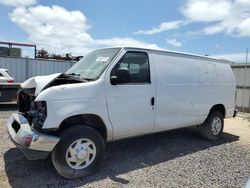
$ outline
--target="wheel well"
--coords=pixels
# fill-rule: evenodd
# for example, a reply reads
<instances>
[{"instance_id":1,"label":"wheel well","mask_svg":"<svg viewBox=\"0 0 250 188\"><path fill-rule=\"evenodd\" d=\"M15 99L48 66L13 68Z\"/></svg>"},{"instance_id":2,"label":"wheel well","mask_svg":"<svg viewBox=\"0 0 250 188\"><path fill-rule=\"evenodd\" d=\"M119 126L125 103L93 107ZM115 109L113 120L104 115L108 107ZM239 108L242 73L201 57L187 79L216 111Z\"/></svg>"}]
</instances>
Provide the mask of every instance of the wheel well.
<instances>
[{"instance_id":1,"label":"wheel well","mask_svg":"<svg viewBox=\"0 0 250 188\"><path fill-rule=\"evenodd\" d=\"M214 111L218 111L222 113L224 118L225 118L226 114L225 108L224 105L220 104L217 104L215 105L211 108L210 113Z\"/></svg>"},{"instance_id":2,"label":"wheel well","mask_svg":"<svg viewBox=\"0 0 250 188\"><path fill-rule=\"evenodd\" d=\"M107 138L107 130L105 125L103 121L98 115L92 114L84 114L80 115L77 115L69 117L64 120L63 121L60 125L56 132L58 133L56 134L60 134L65 130L73 126L78 125L84 124L85 125L93 128L100 133L100 134L103 138L105 141Z\"/></svg>"}]
</instances>

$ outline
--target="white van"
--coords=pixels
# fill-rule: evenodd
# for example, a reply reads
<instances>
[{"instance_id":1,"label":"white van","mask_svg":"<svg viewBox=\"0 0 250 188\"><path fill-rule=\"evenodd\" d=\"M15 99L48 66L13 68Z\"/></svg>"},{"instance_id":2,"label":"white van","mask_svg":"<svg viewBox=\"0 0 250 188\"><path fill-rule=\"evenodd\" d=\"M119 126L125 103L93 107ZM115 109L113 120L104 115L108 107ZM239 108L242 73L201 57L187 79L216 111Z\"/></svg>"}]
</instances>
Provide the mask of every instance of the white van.
<instances>
[{"instance_id":1,"label":"white van","mask_svg":"<svg viewBox=\"0 0 250 188\"><path fill-rule=\"evenodd\" d=\"M21 84L21 88L18 93L19 113L13 114L8 123L8 132L13 142L21 149L28 159L44 159L51 153L53 163L58 173L66 178L77 178L91 174L98 168L104 153L105 142L195 125L199 125L202 136L213 141L221 136L224 124L224 118L230 118L236 115L234 103L236 86L234 76L228 61L184 53L136 48L123 47L96 50L88 54L65 73L34 77Z\"/></svg>"}]
</instances>

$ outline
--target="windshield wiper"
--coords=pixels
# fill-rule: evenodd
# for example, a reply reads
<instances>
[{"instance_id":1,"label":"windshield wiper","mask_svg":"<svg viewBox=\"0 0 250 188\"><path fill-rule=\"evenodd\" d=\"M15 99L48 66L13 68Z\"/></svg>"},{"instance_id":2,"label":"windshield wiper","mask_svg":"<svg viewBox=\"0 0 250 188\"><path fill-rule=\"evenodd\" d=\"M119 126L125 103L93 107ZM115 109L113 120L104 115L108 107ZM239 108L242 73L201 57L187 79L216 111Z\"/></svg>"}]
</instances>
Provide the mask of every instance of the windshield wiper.
<instances>
[{"instance_id":1,"label":"windshield wiper","mask_svg":"<svg viewBox=\"0 0 250 188\"><path fill-rule=\"evenodd\" d=\"M78 76L79 78L80 74L70 73L66 75L69 75Z\"/></svg>"},{"instance_id":2,"label":"windshield wiper","mask_svg":"<svg viewBox=\"0 0 250 188\"><path fill-rule=\"evenodd\" d=\"M85 78L81 78L88 81L93 81L97 79Z\"/></svg>"},{"instance_id":3,"label":"windshield wiper","mask_svg":"<svg viewBox=\"0 0 250 188\"><path fill-rule=\"evenodd\" d=\"M80 80L86 82L87 82L89 81L80 77L81 75L80 74L70 73L66 74L68 73L64 73L70 77L75 78L73 79Z\"/></svg>"},{"instance_id":4,"label":"windshield wiper","mask_svg":"<svg viewBox=\"0 0 250 188\"><path fill-rule=\"evenodd\" d=\"M82 78L80 74L72 73L68 73L70 74L66 74L68 75L76 77L86 81L93 81L97 79L86 78Z\"/></svg>"}]
</instances>

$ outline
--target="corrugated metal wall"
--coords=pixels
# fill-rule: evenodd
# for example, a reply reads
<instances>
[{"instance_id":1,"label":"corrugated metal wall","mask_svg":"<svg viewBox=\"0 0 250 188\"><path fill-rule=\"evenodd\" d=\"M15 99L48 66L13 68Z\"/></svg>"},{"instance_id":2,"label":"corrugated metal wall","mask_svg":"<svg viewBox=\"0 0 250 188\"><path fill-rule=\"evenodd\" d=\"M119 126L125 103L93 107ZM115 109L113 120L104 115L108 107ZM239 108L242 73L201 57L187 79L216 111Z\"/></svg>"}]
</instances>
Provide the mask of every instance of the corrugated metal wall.
<instances>
[{"instance_id":1,"label":"corrugated metal wall","mask_svg":"<svg viewBox=\"0 0 250 188\"><path fill-rule=\"evenodd\" d=\"M232 67L236 80L237 84L236 99L236 107L239 111L246 112L250 112L250 64L235 64L237 65L232 65Z\"/></svg>"},{"instance_id":2,"label":"corrugated metal wall","mask_svg":"<svg viewBox=\"0 0 250 188\"><path fill-rule=\"evenodd\" d=\"M12 58L0 57L0 68L4 68L8 69L12 76L14 77L16 82L22 82L31 77L39 75L46 75L54 73L64 72L70 68L73 64L73 62L69 61L48 60L33 59L23 58Z\"/></svg>"},{"instance_id":3,"label":"corrugated metal wall","mask_svg":"<svg viewBox=\"0 0 250 188\"><path fill-rule=\"evenodd\" d=\"M39 75L46 75L54 73L64 72L70 68L73 64L73 62L69 61L46 60L34 59L22 58L18 58L0 57L0 68L7 68L14 78L15 78L16 82L22 82L31 77ZM241 111L246 112L250 112L250 64L237 64L232 66L233 71L237 82L236 101L236 107Z\"/></svg>"}]
</instances>

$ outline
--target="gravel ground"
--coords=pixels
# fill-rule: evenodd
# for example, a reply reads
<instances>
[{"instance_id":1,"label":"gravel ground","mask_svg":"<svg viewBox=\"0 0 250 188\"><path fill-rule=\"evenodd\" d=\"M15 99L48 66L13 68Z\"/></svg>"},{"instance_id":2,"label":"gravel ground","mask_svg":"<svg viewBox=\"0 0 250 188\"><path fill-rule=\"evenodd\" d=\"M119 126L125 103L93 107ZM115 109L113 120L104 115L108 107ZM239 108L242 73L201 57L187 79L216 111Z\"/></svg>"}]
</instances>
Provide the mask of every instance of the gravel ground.
<instances>
[{"instance_id":1,"label":"gravel ground","mask_svg":"<svg viewBox=\"0 0 250 188\"><path fill-rule=\"evenodd\" d=\"M0 144L0 187L210 187L243 187L250 176L250 122L246 120L248 116L241 113L239 118L225 120L225 130L222 139L216 142L212 142L204 140L200 137L196 128L188 128L151 135L107 144L105 156L100 170L92 176L76 180L65 180L58 175L54 169L50 160L28 161L19 150L14 147L7 137L6 130L4 124L11 113L15 110L15 106L4 105L0 107Z\"/></svg>"}]
</instances>

